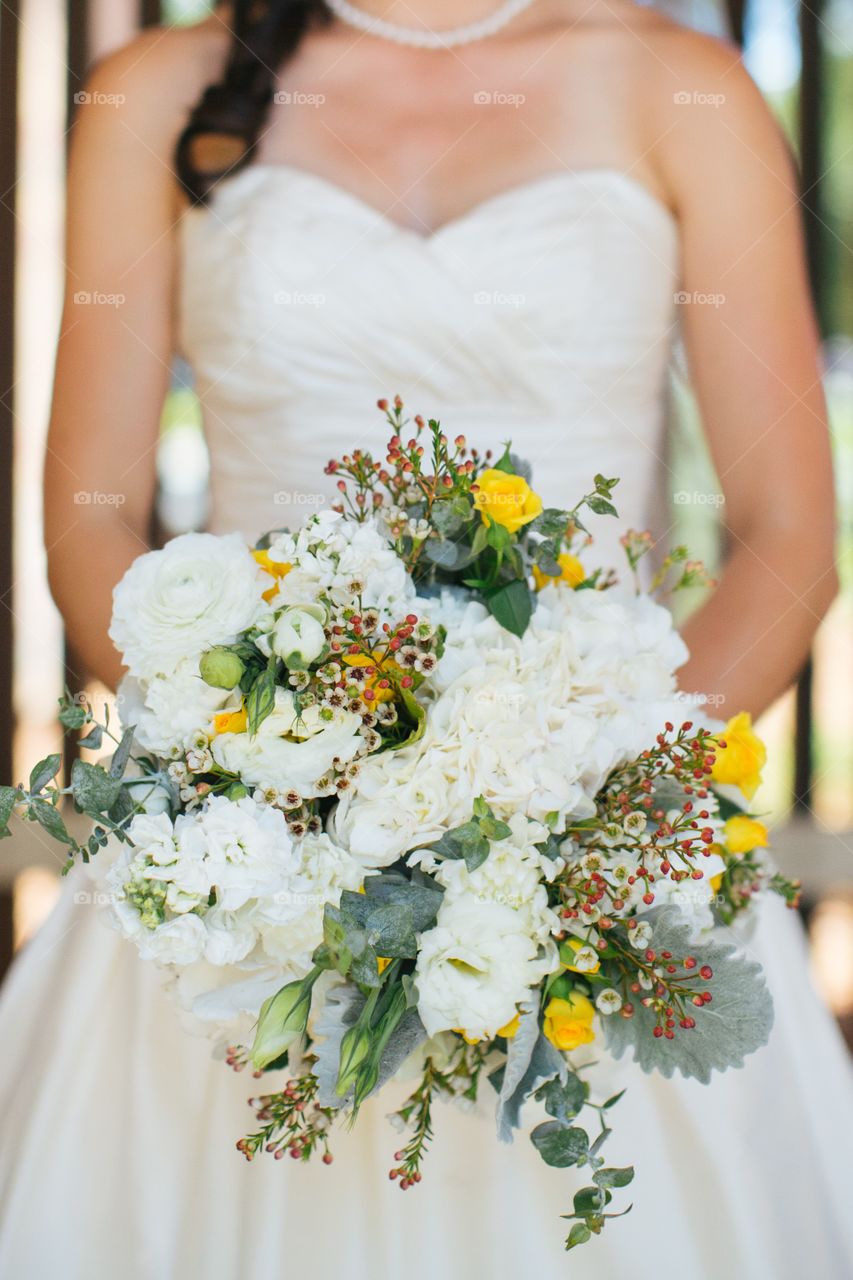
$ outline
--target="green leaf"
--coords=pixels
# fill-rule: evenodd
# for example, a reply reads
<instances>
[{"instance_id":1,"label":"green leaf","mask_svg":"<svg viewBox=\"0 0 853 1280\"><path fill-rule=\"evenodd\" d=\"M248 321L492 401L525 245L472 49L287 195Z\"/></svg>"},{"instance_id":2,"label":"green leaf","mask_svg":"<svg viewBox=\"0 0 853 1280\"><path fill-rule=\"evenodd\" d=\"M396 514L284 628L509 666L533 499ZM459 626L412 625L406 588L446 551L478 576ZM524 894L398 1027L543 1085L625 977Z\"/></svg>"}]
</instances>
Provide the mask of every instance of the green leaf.
<instances>
[{"instance_id":1,"label":"green leaf","mask_svg":"<svg viewBox=\"0 0 853 1280\"><path fill-rule=\"evenodd\" d=\"M387 902L374 907L367 916L366 925L370 944L378 955L391 958L416 958L418 951L417 937L414 926L414 916L411 908L407 904Z\"/></svg>"},{"instance_id":2,"label":"green leaf","mask_svg":"<svg viewBox=\"0 0 853 1280\"><path fill-rule=\"evenodd\" d=\"M98 724L94 724L88 733L79 742L79 746L88 750L98 750L102 746L104 729L102 725Z\"/></svg>"},{"instance_id":3,"label":"green leaf","mask_svg":"<svg viewBox=\"0 0 853 1280\"><path fill-rule=\"evenodd\" d=\"M98 816L112 808L122 791L122 784L120 780L112 777L99 765L91 764L78 759L73 762L71 777L72 794L75 802L83 811L93 816Z\"/></svg>"},{"instance_id":4,"label":"green leaf","mask_svg":"<svg viewBox=\"0 0 853 1280\"><path fill-rule=\"evenodd\" d=\"M547 508L528 525L528 531L539 534L548 539L560 538L566 531L570 518L569 513L561 509Z\"/></svg>"},{"instance_id":5,"label":"green leaf","mask_svg":"<svg viewBox=\"0 0 853 1280\"><path fill-rule=\"evenodd\" d=\"M553 1167L564 1168L576 1165L586 1157L589 1147L588 1134L581 1128L567 1126L557 1121L549 1121L539 1125L531 1132L531 1140L546 1164Z\"/></svg>"},{"instance_id":6,"label":"green leaf","mask_svg":"<svg viewBox=\"0 0 853 1280\"><path fill-rule=\"evenodd\" d=\"M89 714L86 708L76 703L65 702L60 699L60 711L58 717L61 725L68 730L79 730L88 722Z\"/></svg>"},{"instance_id":7,"label":"green leaf","mask_svg":"<svg viewBox=\"0 0 853 1280\"><path fill-rule=\"evenodd\" d=\"M523 636L533 612L533 597L526 583L521 580L515 580L498 589L485 598L486 607L504 629L517 636Z\"/></svg>"},{"instance_id":8,"label":"green leaf","mask_svg":"<svg viewBox=\"0 0 853 1280\"><path fill-rule=\"evenodd\" d=\"M433 926L443 898L443 893L431 880L425 883L416 883L399 873L386 871L382 874L366 877L364 895L346 891L342 894L341 903L349 912L351 903L357 902L365 913L365 920L377 902L405 904L412 913L416 932L423 932Z\"/></svg>"},{"instance_id":9,"label":"green leaf","mask_svg":"<svg viewBox=\"0 0 853 1280\"><path fill-rule=\"evenodd\" d=\"M573 1203L574 1212L578 1215L583 1216L600 1213L606 1202L606 1191L594 1186L580 1189L574 1196Z\"/></svg>"},{"instance_id":10,"label":"green leaf","mask_svg":"<svg viewBox=\"0 0 853 1280\"><path fill-rule=\"evenodd\" d=\"M588 1226L583 1222L576 1222L572 1228L567 1239L566 1245L566 1249L569 1250L590 1240L592 1234Z\"/></svg>"},{"instance_id":11,"label":"green leaf","mask_svg":"<svg viewBox=\"0 0 853 1280\"><path fill-rule=\"evenodd\" d=\"M75 842L66 829L65 824L59 811L50 803L41 799L33 799L28 806L28 816L37 821L47 834L61 843L74 846Z\"/></svg>"},{"instance_id":12,"label":"green leaf","mask_svg":"<svg viewBox=\"0 0 853 1280\"><path fill-rule=\"evenodd\" d=\"M254 682L246 699L247 725L249 734L254 736L263 722L273 711L275 704L275 663L272 658L267 667L259 675Z\"/></svg>"},{"instance_id":13,"label":"green leaf","mask_svg":"<svg viewBox=\"0 0 853 1280\"><path fill-rule=\"evenodd\" d=\"M516 467L511 454L511 442L506 442L504 446L504 452L498 460L492 464L492 469L508 474L513 475L517 474Z\"/></svg>"},{"instance_id":14,"label":"green leaf","mask_svg":"<svg viewBox=\"0 0 853 1280\"><path fill-rule=\"evenodd\" d=\"M122 779L129 759L133 744L134 732L132 727L125 731L113 756L109 769L109 776L114 779Z\"/></svg>"},{"instance_id":15,"label":"green leaf","mask_svg":"<svg viewBox=\"0 0 853 1280\"><path fill-rule=\"evenodd\" d=\"M618 514L615 505L607 499L596 495L592 495L587 499L587 504L594 513L601 515L608 515L615 516Z\"/></svg>"},{"instance_id":16,"label":"green leaf","mask_svg":"<svg viewBox=\"0 0 853 1280\"><path fill-rule=\"evenodd\" d=\"M550 1081L537 1092L537 1099L543 1101L547 1113L564 1123L574 1119L584 1106L588 1095L588 1086L577 1074L569 1073L564 1082L557 1078Z\"/></svg>"},{"instance_id":17,"label":"green leaf","mask_svg":"<svg viewBox=\"0 0 853 1280\"><path fill-rule=\"evenodd\" d=\"M0 789L0 838L5 838L11 834L8 825L13 809L19 798L18 788L3 786Z\"/></svg>"},{"instance_id":18,"label":"green leaf","mask_svg":"<svg viewBox=\"0 0 853 1280\"><path fill-rule=\"evenodd\" d=\"M476 514L470 495L464 494L456 494L453 498L446 500L439 500L433 506L431 514L431 522L443 538L451 538L456 536L462 529Z\"/></svg>"},{"instance_id":19,"label":"green leaf","mask_svg":"<svg viewBox=\"0 0 853 1280\"><path fill-rule=\"evenodd\" d=\"M629 1185L635 1176L633 1167L618 1168L612 1167L598 1170L593 1176L593 1180L598 1187L605 1188L619 1188Z\"/></svg>"},{"instance_id":20,"label":"green leaf","mask_svg":"<svg viewBox=\"0 0 853 1280\"><path fill-rule=\"evenodd\" d=\"M479 821L473 818L461 826L444 833L437 842L430 846L431 850L444 857L455 859L463 858L469 870L473 871L485 861L490 851L489 841L481 831Z\"/></svg>"},{"instance_id":21,"label":"green leaf","mask_svg":"<svg viewBox=\"0 0 853 1280\"><path fill-rule=\"evenodd\" d=\"M61 754L53 753L35 765L30 774L29 785L30 792L39 792L55 777L60 767L62 760Z\"/></svg>"},{"instance_id":22,"label":"green leaf","mask_svg":"<svg viewBox=\"0 0 853 1280\"><path fill-rule=\"evenodd\" d=\"M424 708L417 699L412 689L399 687L399 696L410 719L414 722L414 726L408 736L390 746L388 750L398 750L405 746L414 744L423 736L426 726L426 713Z\"/></svg>"}]
</instances>

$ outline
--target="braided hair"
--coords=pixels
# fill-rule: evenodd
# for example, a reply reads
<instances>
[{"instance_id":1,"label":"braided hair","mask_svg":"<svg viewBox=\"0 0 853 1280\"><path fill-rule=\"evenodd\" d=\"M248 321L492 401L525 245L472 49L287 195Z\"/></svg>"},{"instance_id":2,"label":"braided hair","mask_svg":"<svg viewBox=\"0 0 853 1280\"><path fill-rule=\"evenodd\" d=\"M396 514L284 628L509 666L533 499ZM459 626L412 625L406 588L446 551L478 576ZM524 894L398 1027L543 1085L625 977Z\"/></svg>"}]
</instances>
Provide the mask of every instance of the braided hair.
<instances>
[{"instance_id":1,"label":"braided hair","mask_svg":"<svg viewBox=\"0 0 853 1280\"><path fill-rule=\"evenodd\" d=\"M217 180L247 165L253 157L262 126L272 103L277 74L282 64L295 52L309 27L329 19L329 12L322 0L233 0L231 27L234 35L221 80L207 88L193 110L175 148L175 168L179 180L194 203L204 203Z\"/></svg>"}]
</instances>

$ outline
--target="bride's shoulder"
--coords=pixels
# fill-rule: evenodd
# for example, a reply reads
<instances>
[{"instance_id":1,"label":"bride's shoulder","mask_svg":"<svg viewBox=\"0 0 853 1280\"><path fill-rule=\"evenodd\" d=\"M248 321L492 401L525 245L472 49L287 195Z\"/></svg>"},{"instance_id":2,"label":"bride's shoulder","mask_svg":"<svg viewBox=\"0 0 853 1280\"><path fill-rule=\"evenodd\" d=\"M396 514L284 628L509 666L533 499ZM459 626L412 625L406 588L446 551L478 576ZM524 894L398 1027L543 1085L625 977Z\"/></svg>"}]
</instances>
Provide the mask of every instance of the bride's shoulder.
<instances>
[{"instance_id":1,"label":"bride's shoulder","mask_svg":"<svg viewBox=\"0 0 853 1280\"><path fill-rule=\"evenodd\" d=\"M218 78L228 52L229 36L223 23L215 19L207 19L189 27L151 27L121 47L96 62L89 72L84 87L75 97L80 106L81 131L95 130L103 136L104 132L130 131L138 138L139 147L150 147L163 160L186 122L187 114L207 85ZM117 108L111 113L94 110L106 104Z\"/></svg>"}]
</instances>

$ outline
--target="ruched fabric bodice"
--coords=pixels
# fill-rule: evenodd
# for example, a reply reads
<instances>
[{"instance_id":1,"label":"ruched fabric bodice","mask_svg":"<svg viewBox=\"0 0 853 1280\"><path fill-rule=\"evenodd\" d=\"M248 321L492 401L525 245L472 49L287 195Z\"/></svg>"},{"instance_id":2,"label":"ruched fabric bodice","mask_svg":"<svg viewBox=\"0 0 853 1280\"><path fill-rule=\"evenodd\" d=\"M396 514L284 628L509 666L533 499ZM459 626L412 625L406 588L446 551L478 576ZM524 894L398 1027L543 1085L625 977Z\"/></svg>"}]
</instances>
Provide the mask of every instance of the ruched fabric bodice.
<instances>
[{"instance_id":1,"label":"ruched fabric bodice","mask_svg":"<svg viewBox=\"0 0 853 1280\"><path fill-rule=\"evenodd\" d=\"M322 470L329 458L358 445L380 450L389 434L375 400L400 392L409 411L439 418L448 431L497 448L505 439L532 464L535 485L549 505L573 505L598 470L623 479L618 492L619 524L602 520L596 530L600 556L613 560L620 529L646 527L661 463L666 371L675 325L675 296L678 285L678 236L672 214L638 181L609 169L554 173L497 194L428 236L409 230L325 179L287 165L259 165L243 171L220 186L209 208L192 209L183 219L179 341L195 373L211 452L211 528L255 535L266 528L298 524L308 510L332 500L333 486Z\"/></svg>"}]
</instances>

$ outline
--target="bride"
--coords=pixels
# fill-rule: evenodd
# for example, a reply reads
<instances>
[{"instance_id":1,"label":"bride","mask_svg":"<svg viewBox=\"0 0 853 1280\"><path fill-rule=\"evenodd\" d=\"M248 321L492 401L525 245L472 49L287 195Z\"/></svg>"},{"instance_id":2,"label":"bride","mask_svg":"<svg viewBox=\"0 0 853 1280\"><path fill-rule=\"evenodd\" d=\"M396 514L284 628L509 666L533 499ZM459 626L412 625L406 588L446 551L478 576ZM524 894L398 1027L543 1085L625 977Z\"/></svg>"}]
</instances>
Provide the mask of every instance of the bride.
<instances>
[{"instance_id":1,"label":"bride","mask_svg":"<svg viewBox=\"0 0 853 1280\"><path fill-rule=\"evenodd\" d=\"M580 492L595 469L619 476L620 528L647 526L668 478L663 430L664 379L677 327L683 336L725 502L728 557L717 592L684 629L691 651L682 686L759 714L792 680L834 592L832 486L815 328L808 300L791 159L733 50L626 0L242 0L189 30L153 30L96 68L75 132L70 180L67 293L47 469L47 542L53 591L87 671L114 685L121 671L106 635L113 586L150 538L159 415L175 350L194 368L212 457L212 528L256 535L330 499L322 464L355 441L381 447L385 434L373 401L390 393L476 439L512 442L532 463L539 492L554 506ZM778 1016L769 1046L707 1088L612 1066L615 1088L629 1087L614 1116L613 1163L637 1162L634 1212L566 1261L558 1215L570 1206L574 1174L547 1169L523 1135L512 1148L497 1147L488 1116L444 1110L424 1183L403 1197L386 1177L395 1144L382 1101L339 1145L332 1168L242 1160L233 1148L249 1122L250 1081L211 1059L208 1044L186 1034L153 969L96 918L82 873L74 873L54 914L13 970L0 1007L5 1144L0 1159L0 1273L16 1280L61 1274L73 1280L320 1277L557 1275L697 1280L841 1278L853 1273L851 1080L839 1038L808 985L805 950L795 919L769 902L746 945L766 966ZM123 295L120 308L74 305L77 290ZM75 506L80 488L122 495L122 504ZM596 554L615 560L615 538L602 522Z\"/></svg>"}]
</instances>

